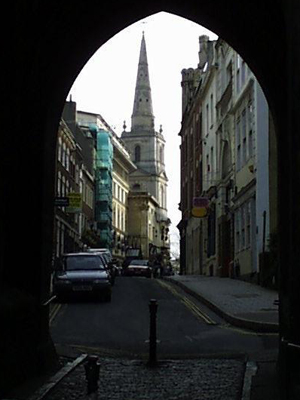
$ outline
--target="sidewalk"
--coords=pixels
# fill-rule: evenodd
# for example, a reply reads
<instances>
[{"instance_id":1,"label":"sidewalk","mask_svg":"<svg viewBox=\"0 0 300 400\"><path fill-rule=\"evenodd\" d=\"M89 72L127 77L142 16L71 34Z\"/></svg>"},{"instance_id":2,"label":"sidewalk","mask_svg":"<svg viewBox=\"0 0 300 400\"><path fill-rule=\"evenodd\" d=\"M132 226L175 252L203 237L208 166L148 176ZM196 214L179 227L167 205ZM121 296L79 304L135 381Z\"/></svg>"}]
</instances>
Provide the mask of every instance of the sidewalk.
<instances>
[{"instance_id":1,"label":"sidewalk","mask_svg":"<svg viewBox=\"0 0 300 400\"><path fill-rule=\"evenodd\" d=\"M188 293L194 296L231 324L240 327L253 330L259 332L278 332L279 327L278 320L278 306L274 305L274 300L278 300L278 292L250 283L239 280L227 278L211 277L199 275L176 275L163 278L178 285Z\"/></svg>"},{"instance_id":2,"label":"sidewalk","mask_svg":"<svg viewBox=\"0 0 300 400\"><path fill-rule=\"evenodd\" d=\"M64 368L35 393L25 400L86 400L91 399L104 400L200 400L236 400L241 398L241 394L246 361L242 358L220 359L208 358L181 360L166 360L158 363L157 368L151 368L147 366L145 361L139 360L118 359L99 357L100 364L99 383L96 393L87 396L87 384L84 366L86 359L86 355L82 355L69 365ZM22 399L18 397L10 400Z\"/></svg>"},{"instance_id":3,"label":"sidewalk","mask_svg":"<svg viewBox=\"0 0 300 400\"><path fill-rule=\"evenodd\" d=\"M264 288L254 284L234 279L202 276L198 275L175 275L164 279L171 281L199 300L232 325L256 331L256 332L275 333L279 331L278 310L278 306L274 306L274 300L278 300L278 292ZM276 367L277 361L277 355L272 355L270 359L266 358L262 355L261 359L254 360L257 370L254 374L249 383L251 390L251 395L246 399L257 400L264 400L266 399L279 400L278 376Z\"/></svg>"}]
</instances>

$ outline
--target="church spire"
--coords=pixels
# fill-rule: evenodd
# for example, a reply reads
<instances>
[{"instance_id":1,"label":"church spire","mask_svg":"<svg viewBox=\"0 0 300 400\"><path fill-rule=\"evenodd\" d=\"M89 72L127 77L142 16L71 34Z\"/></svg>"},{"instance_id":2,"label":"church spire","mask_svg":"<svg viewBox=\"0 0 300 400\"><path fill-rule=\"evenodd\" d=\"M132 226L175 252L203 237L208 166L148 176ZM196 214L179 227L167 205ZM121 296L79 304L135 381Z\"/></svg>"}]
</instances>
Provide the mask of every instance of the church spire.
<instances>
[{"instance_id":1,"label":"church spire","mask_svg":"<svg viewBox=\"0 0 300 400\"><path fill-rule=\"evenodd\" d=\"M132 125L131 130L132 132L137 131L154 131L154 118L152 104L151 90L149 76L147 56L145 36L143 31L143 34L141 43L136 85L133 111L131 119L132 119Z\"/></svg>"}]
</instances>

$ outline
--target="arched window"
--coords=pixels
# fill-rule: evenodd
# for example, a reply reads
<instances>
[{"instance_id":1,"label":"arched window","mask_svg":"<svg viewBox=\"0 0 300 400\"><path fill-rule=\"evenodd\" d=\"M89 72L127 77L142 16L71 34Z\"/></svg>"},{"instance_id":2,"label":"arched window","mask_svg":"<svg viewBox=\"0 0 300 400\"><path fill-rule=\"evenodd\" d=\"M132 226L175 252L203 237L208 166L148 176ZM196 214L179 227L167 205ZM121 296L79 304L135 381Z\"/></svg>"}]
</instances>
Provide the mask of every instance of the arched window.
<instances>
[{"instance_id":1,"label":"arched window","mask_svg":"<svg viewBox=\"0 0 300 400\"><path fill-rule=\"evenodd\" d=\"M140 161L141 153L141 149L139 145L138 144L135 148L135 162L139 162Z\"/></svg>"}]
</instances>

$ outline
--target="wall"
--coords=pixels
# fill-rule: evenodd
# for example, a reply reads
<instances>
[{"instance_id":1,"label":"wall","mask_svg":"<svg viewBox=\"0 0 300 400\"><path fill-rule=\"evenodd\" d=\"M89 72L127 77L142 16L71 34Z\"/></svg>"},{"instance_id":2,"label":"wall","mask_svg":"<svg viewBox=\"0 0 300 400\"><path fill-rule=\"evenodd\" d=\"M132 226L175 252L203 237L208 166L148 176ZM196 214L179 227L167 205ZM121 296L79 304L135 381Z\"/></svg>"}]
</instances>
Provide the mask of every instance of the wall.
<instances>
[{"instance_id":1,"label":"wall","mask_svg":"<svg viewBox=\"0 0 300 400\"><path fill-rule=\"evenodd\" d=\"M299 5L297 0L275 1L271 0L246 2L247 12L245 12L245 2L233 0L223 1L158 1L133 3L119 1L117 14L115 4L110 2L99 3L89 0L77 2L71 6L68 2L43 2L14 0L6 4L4 16L13 28L7 36L7 26L3 25L2 74L5 79L1 95L6 99L1 109L4 120L9 121L9 129L3 131L1 136L0 179L0 192L6 194L0 198L0 231L2 239L0 243L0 261L2 325L0 343L7 343L4 338L11 337L11 330L20 317L33 310L36 317L30 332L27 336L23 325L16 328L16 342L4 348L0 362L2 388L25 378L16 371L24 370L26 377L29 373L45 370L53 353L48 327L48 307L41 307L48 294L52 249L54 181L56 134L65 99L71 86L79 72L96 49L121 30L136 21L163 9L198 22L219 34L243 56L257 76L266 95L273 114L278 141L278 190L280 246L279 259L281 275L280 284L280 335L296 342L299 338L300 271L298 267L300 256L300 195L299 191L300 171L300 136L295 134L300 130L299 114L300 68L300 46ZM34 233L34 250L31 254L31 269L22 268L24 255L32 248L32 235L28 235L28 225ZM21 225L17 210L20 205L20 193L31 193L35 195L22 197L22 210L34 210L34 218L30 212L23 213ZM18 229L18 252L15 256L17 271L10 268L10 257L16 246L16 225ZM13 315L7 313L7 299L11 300L15 311ZM299 362L287 363L296 373L299 366ZM11 357L11 350L21 350L14 361ZM288 390L292 390L296 380L291 379ZM14 347L18 343L27 343L26 347ZM18 185L11 184L18 176Z\"/></svg>"},{"instance_id":2,"label":"wall","mask_svg":"<svg viewBox=\"0 0 300 400\"><path fill-rule=\"evenodd\" d=\"M269 113L268 106L260 85L256 82L255 90L256 92L257 128L257 144L256 148L257 160L256 164L257 168L256 177L256 184L257 188L256 199L256 224L257 258L263 250L263 233L264 229L263 224L264 219L263 214L266 213L265 220L265 249L267 252L269 235L270 231L269 226L270 221L269 202L269 157L269 137L270 133L269 124Z\"/></svg>"}]
</instances>

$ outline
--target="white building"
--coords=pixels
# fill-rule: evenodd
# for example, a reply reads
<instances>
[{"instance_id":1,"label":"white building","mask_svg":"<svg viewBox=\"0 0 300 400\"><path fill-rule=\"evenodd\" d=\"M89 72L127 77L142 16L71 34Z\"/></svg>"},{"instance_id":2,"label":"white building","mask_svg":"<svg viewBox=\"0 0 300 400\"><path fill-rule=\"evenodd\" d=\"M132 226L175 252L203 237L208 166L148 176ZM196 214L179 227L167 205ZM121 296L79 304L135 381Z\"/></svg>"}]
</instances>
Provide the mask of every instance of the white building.
<instances>
[{"instance_id":1,"label":"white building","mask_svg":"<svg viewBox=\"0 0 300 400\"><path fill-rule=\"evenodd\" d=\"M181 205L183 214L181 236L185 253L185 269L187 273L196 273L200 273L223 276L231 276L235 274L253 276L259 271L259 256L267 247L267 240L269 233L269 169L268 147L269 127L269 111L263 92L253 74L241 57L223 40L212 41L206 36L201 36L198 69L183 70L182 92L183 104L183 126L181 131L182 141L182 186L190 189L182 191ZM191 205L193 197L199 196L194 183L196 179L191 165L202 164L202 190L201 195L210 201L208 216L197 222L191 214ZM201 147L197 154L188 150L187 141L193 141L194 148ZM192 131L197 126L194 122L200 116L201 122L201 133ZM190 255L198 254L200 260L195 264ZM196 231L199 226L199 236L194 240L193 235ZM200 244L200 252L195 250ZM187 152L188 158L183 153Z\"/></svg>"}]
</instances>

